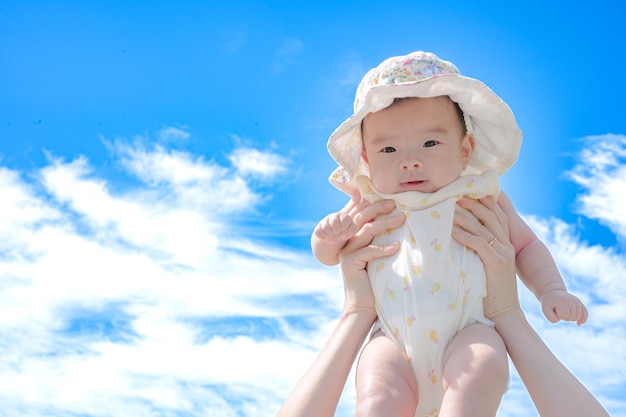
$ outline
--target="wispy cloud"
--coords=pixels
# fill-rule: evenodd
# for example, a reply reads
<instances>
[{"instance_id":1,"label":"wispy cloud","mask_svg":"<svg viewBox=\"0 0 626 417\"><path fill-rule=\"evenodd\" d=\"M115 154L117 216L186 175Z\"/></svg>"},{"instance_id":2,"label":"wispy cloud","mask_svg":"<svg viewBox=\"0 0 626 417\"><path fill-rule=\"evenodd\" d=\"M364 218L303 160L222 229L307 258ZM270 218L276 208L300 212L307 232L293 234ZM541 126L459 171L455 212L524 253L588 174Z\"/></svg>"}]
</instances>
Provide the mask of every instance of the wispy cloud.
<instances>
[{"instance_id":1,"label":"wispy cloud","mask_svg":"<svg viewBox=\"0 0 626 417\"><path fill-rule=\"evenodd\" d=\"M243 47L246 45L248 36L246 32L242 30L227 34L227 38L225 45L226 49L231 53L235 53L239 51Z\"/></svg>"},{"instance_id":2,"label":"wispy cloud","mask_svg":"<svg viewBox=\"0 0 626 417\"><path fill-rule=\"evenodd\" d=\"M342 117L348 117L352 111L356 89L364 75L372 66L365 63L360 55L354 52L348 52L329 67L328 72L320 80L320 93L325 106L332 110L330 114L341 115L338 121L336 118L331 119L325 118L318 121L318 127L332 131L341 120Z\"/></svg>"},{"instance_id":3,"label":"wispy cloud","mask_svg":"<svg viewBox=\"0 0 626 417\"><path fill-rule=\"evenodd\" d=\"M178 127L168 126L159 131L158 134L159 139L163 142L183 142L190 138L190 133L183 128Z\"/></svg>"},{"instance_id":4,"label":"wispy cloud","mask_svg":"<svg viewBox=\"0 0 626 417\"><path fill-rule=\"evenodd\" d=\"M335 76L332 78L337 85L343 88L350 88L353 93L363 77L371 67L365 64L360 56L354 52L350 52L340 61L336 65L334 69Z\"/></svg>"},{"instance_id":5,"label":"wispy cloud","mask_svg":"<svg viewBox=\"0 0 626 417\"><path fill-rule=\"evenodd\" d=\"M342 284L336 269L322 267L300 253L272 247L235 227L239 214L255 209L265 200L266 184L285 174L290 159L272 150L259 150L249 145L235 147L224 164L163 145L152 145L146 140L108 142L114 163L132 180L121 185L104 176L84 156L68 161L50 155L47 164L30 173L0 167L0 236L0 407L6 415L169 416L202 415L221 416L248 415L272 416L328 336L342 301ZM618 414L626 411L626 403L613 394L626 389L625 359L622 347L626 345L624 279L626 256L614 248L588 245L581 241L575 227L558 220L527 217L553 251L572 290L585 299L591 309L591 322L580 328L566 324L548 325L529 293L523 293L523 303L538 330L573 371ZM498 416L533 415L532 406L516 376ZM353 415L354 392L351 380L340 408L340 415ZM580 168L580 181L594 182L608 172ZM597 210L588 216L604 220L605 213ZM619 164L606 166L614 177Z\"/></svg>"},{"instance_id":6,"label":"wispy cloud","mask_svg":"<svg viewBox=\"0 0 626 417\"><path fill-rule=\"evenodd\" d=\"M304 45L302 41L296 38L287 38L276 52L271 70L273 74L280 74L287 70L291 66L295 63L296 58L304 47Z\"/></svg>"}]
</instances>

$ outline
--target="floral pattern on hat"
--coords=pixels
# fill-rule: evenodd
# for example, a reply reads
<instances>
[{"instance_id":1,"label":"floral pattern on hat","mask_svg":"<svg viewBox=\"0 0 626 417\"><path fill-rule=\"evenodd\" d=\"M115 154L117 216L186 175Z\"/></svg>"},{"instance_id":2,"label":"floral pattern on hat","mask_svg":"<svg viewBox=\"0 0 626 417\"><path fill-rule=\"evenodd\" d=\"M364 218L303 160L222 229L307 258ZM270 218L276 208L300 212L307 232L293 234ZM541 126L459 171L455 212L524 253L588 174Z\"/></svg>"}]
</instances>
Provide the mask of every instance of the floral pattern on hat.
<instances>
[{"instance_id":1,"label":"floral pattern on hat","mask_svg":"<svg viewBox=\"0 0 626 417\"><path fill-rule=\"evenodd\" d=\"M355 113L360 110L369 91L374 88L387 85L399 85L418 82L434 77L446 75L460 75L460 71L453 63L439 59L435 54L419 51L406 56L394 57L387 59L377 67L369 71L364 77L358 87L354 104L354 109Z\"/></svg>"}]
</instances>

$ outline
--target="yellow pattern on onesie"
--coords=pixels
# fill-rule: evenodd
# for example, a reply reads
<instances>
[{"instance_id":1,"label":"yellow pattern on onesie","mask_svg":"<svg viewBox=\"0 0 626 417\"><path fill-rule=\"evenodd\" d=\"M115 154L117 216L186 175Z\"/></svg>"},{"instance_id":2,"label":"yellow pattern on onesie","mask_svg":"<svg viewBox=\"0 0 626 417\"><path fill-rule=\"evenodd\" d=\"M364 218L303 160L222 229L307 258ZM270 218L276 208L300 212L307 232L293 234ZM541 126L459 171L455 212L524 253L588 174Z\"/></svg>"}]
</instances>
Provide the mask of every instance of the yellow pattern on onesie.
<instances>
[{"instance_id":1,"label":"yellow pattern on onesie","mask_svg":"<svg viewBox=\"0 0 626 417\"><path fill-rule=\"evenodd\" d=\"M479 175L465 175L435 193L424 193L413 191L392 195L378 194L367 177L357 177L356 182L364 198L370 202L390 198L396 201L397 210L403 211L408 218L401 228L376 236L374 244L387 244L397 241L401 242L401 248L394 256L380 259L368 265L369 277L375 294L379 325L385 334L401 346L410 362L418 382L419 401L415 417L438 416L443 395L442 376L442 357L449 342L460 330L475 322L493 325L483 314L483 300L486 290L484 266L476 253L455 241L451 236L452 220L455 210L460 209L455 202L464 195L476 198L499 194L498 175L489 171Z\"/></svg>"}]
</instances>

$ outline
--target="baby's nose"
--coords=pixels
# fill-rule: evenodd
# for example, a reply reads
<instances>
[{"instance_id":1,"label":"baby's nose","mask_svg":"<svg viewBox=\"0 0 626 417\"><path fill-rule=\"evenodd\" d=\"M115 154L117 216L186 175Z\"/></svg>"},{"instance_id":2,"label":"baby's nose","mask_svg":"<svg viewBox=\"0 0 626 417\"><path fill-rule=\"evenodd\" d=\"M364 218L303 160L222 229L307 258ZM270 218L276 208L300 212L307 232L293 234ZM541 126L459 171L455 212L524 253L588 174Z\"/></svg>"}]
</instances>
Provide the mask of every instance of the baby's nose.
<instances>
[{"instance_id":1,"label":"baby's nose","mask_svg":"<svg viewBox=\"0 0 626 417\"><path fill-rule=\"evenodd\" d=\"M404 170L409 170L418 169L421 165L421 161L415 156L408 156L402 161L401 168Z\"/></svg>"}]
</instances>

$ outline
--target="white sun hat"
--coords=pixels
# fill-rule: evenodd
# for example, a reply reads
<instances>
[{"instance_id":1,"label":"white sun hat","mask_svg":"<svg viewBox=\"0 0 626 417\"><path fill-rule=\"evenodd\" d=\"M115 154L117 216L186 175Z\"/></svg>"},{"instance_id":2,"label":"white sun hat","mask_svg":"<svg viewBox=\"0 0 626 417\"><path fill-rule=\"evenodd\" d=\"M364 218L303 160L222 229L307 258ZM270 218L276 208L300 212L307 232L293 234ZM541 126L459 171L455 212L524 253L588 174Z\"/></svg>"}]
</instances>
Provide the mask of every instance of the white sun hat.
<instances>
[{"instance_id":1,"label":"white sun hat","mask_svg":"<svg viewBox=\"0 0 626 417\"><path fill-rule=\"evenodd\" d=\"M328 150L339 166L332 174L330 178L331 183L342 191L351 194L354 187L354 178L360 175L369 176L369 169L362 157L362 146L361 123L367 114L377 112L391 105L396 98L417 97L425 98L441 96L447 96L459 105L464 115L467 131L475 137L475 149L463 174L479 174L489 169L500 175L509 169L517 160L522 138L522 133L509 106L481 81L463 76L453 63L441 59L432 53L417 51L407 55L388 58L365 75L357 89L354 105L354 113L335 130L328 142Z\"/></svg>"}]
</instances>

